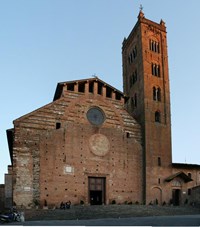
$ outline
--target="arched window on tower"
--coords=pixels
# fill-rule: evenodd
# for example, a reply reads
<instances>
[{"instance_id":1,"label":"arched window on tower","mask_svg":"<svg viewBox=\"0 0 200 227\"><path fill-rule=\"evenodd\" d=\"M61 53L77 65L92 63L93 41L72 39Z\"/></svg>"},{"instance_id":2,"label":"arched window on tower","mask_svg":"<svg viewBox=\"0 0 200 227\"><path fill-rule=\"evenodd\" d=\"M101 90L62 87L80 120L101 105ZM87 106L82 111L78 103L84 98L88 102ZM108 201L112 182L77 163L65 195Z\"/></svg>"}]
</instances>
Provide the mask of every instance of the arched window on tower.
<instances>
[{"instance_id":1,"label":"arched window on tower","mask_svg":"<svg viewBox=\"0 0 200 227\"><path fill-rule=\"evenodd\" d=\"M155 75L155 64L152 63L151 67L152 65L152 75Z\"/></svg>"},{"instance_id":2,"label":"arched window on tower","mask_svg":"<svg viewBox=\"0 0 200 227\"><path fill-rule=\"evenodd\" d=\"M154 86L153 89L153 100L155 100L156 102L157 98L157 90Z\"/></svg>"},{"instance_id":3,"label":"arched window on tower","mask_svg":"<svg viewBox=\"0 0 200 227\"><path fill-rule=\"evenodd\" d=\"M152 63L151 68L152 72L152 76L153 75L157 77L160 77L160 65L159 65Z\"/></svg>"},{"instance_id":4,"label":"arched window on tower","mask_svg":"<svg viewBox=\"0 0 200 227\"><path fill-rule=\"evenodd\" d=\"M137 106L137 95L136 92L132 98L131 96L131 106L134 110Z\"/></svg>"},{"instance_id":5,"label":"arched window on tower","mask_svg":"<svg viewBox=\"0 0 200 227\"><path fill-rule=\"evenodd\" d=\"M158 65L156 65L156 75L154 75L160 77L160 66Z\"/></svg>"},{"instance_id":6,"label":"arched window on tower","mask_svg":"<svg viewBox=\"0 0 200 227\"><path fill-rule=\"evenodd\" d=\"M150 39L149 42L149 49L154 52L159 53L160 53L160 51L159 42L155 41L154 41Z\"/></svg>"},{"instance_id":7,"label":"arched window on tower","mask_svg":"<svg viewBox=\"0 0 200 227\"><path fill-rule=\"evenodd\" d=\"M130 86L131 88L133 84L134 85L137 81L137 68L130 77L129 83L130 81Z\"/></svg>"},{"instance_id":8,"label":"arched window on tower","mask_svg":"<svg viewBox=\"0 0 200 227\"><path fill-rule=\"evenodd\" d=\"M136 69L133 74L132 77L133 85L137 80L137 69Z\"/></svg>"},{"instance_id":9,"label":"arched window on tower","mask_svg":"<svg viewBox=\"0 0 200 227\"><path fill-rule=\"evenodd\" d=\"M136 45L133 50L133 58L135 59L137 55L137 50Z\"/></svg>"},{"instance_id":10,"label":"arched window on tower","mask_svg":"<svg viewBox=\"0 0 200 227\"><path fill-rule=\"evenodd\" d=\"M161 101L161 89L158 87L159 88L153 87L153 100L156 101Z\"/></svg>"},{"instance_id":11,"label":"arched window on tower","mask_svg":"<svg viewBox=\"0 0 200 227\"><path fill-rule=\"evenodd\" d=\"M157 101L161 101L161 89L159 88L157 88Z\"/></svg>"},{"instance_id":12,"label":"arched window on tower","mask_svg":"<svg viewBox=\"0 0 200 227\"><path fill-rule=\"evenodd\" d=\"M155 114L155 122L156 122L160 123L161 121L161 115L159 111L156 111Z\"/></svg>"}]
</instances>

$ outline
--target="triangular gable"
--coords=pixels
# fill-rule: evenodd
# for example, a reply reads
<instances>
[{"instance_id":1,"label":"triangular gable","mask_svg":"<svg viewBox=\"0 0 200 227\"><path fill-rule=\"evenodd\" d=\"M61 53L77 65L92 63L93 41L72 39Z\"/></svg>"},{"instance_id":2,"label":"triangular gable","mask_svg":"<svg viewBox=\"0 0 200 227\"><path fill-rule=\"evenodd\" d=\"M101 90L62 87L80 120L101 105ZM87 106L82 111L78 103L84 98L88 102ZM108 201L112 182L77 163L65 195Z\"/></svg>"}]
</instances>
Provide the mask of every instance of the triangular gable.
<instances>
[{"instance_id":1,"label":"triangular gable","mask_svg":"<svg viewBox=\"0 0 200 227\"><path fill-rule=\"evenodd\" d=\"M191 178L182 171L181 171L179 172L178 172L172 175L165 179L165 181L169 182L176 178L177 177L179 177L184 180L185 183L192 181L193 181Z\"/></svg>"},{"instance_id":2,"label":"triangular gable","mask_svg":"<svg viewBox=\"0 0 200 227\"><path fill-rule=\"evenodd\" d=\"M103 85L104 86L108 87L110 89L119 95L119 96L124 97L124 96L123 92L122 92L114 87L107 83L95 76L94 78L89 78L85 79L77 80L62 82L58 83L56 89L53 101L54 101L60 98L62 94L63 90L63 87L67 85L78 84L88 83L89 81L89 83L96 82Z\"/></svg>"}]
</instances>

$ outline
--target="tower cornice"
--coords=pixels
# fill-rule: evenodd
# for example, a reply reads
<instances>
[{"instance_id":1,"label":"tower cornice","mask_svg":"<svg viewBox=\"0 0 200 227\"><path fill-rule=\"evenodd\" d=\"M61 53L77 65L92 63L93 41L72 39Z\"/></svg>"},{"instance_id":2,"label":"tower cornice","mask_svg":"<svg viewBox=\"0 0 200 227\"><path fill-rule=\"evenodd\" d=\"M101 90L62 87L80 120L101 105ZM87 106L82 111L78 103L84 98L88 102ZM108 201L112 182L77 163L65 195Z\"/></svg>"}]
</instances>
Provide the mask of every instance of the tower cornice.
<instances>
[{"instance_id":1,"label":"tower cornice","mask_svg":"<svg viewBox=\"0 0 200 227\"><path fill-rule=\"evenodd\" d=\"M141 24L145 24L149 26L149 28L153 30L157 30L167 33L166 29L165 22L161 19L160 23L157 23L146 18L145 17L143 12L141 10L138 16L138 20L131 32L127 38L124 38L122 45L122 51L126 45L132 40L133 35L137 29Z\"/></svg>"}]
</instances>

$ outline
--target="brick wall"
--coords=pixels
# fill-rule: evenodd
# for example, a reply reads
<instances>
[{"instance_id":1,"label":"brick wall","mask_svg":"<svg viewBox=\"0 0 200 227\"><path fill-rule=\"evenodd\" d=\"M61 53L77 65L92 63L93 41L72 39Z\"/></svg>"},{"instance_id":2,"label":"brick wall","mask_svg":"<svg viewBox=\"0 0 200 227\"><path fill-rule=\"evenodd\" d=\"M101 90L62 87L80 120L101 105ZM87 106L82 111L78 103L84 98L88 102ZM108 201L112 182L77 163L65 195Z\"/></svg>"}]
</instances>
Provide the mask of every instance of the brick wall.
<instances>
[{"instance_id":1,"label":"brick wall","mask_svg":"<svg viewBox=\"0 0 200 227\"><path fill-rule=\"evenodd\" d=\"M114 200L118 203L142 201L142 161L141 130L138 124L125 110L122 101L95 94L86 94L73 91L73 92L65 90L63 97L15 121L15 133L13 165L14 193L14 200L17 205L32 206L35 199L40 200L42 205L46 199L48 204L52 204L59 205L61 201L65 201L70 199L73 204L80 203L81 199L85 204L90 203L89 198L88 177L104 177L106 182L105 197L105 204L111 203ZM86 116L88 109L93 106L98 107L104 112L106 119L102 125L98 126L91 125ZM100 141L98 145L96 141Z\"/></svg>"},{"instance_id":2,"label":"brick wall","mask_svg":"<svg viewBox=\"0 0 200 227\"><path fill-rule=\"evenodd\" d=\"M4 209L5 197L5 185L4 184L0 184L0 211Z\"/></svg>"}]
</instances>

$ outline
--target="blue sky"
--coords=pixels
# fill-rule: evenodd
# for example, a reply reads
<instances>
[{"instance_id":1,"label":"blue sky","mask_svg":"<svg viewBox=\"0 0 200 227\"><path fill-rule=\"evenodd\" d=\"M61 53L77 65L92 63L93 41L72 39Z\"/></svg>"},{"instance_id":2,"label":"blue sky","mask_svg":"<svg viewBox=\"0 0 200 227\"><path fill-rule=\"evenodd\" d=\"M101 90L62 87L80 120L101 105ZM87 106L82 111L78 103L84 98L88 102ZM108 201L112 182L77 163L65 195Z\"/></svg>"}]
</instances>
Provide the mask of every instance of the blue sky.
<instances>
[{"instance_id":1,"label":"blue sky","mask_svg":"<svg viewBox=\"0 0 200 227\"><path fill-rule=\"evenodd\" d=\"M199 85L200 81L200 42L200 31L199 27L200 17L200 0L166 0L79 0L0 0L0 95L1 99L0 120L0 183L4 182L4 175L7 171L7 166L10 162L6 134L6 130L13 127L12 121L17 118L38 108L52 101L57 83L65 81L91 77L95 74L108 83L122 91L122 64L121 49L123 38L127 37L137 20L140 4L143 4L145 17L159 23L161 18L166 22L168 42L169 68L171 93L172 142L173 162L190 163L200 164L200 124L198 120L200 115L200 107L199 103L200 95Z\"/></svg>"}]
</instances>

